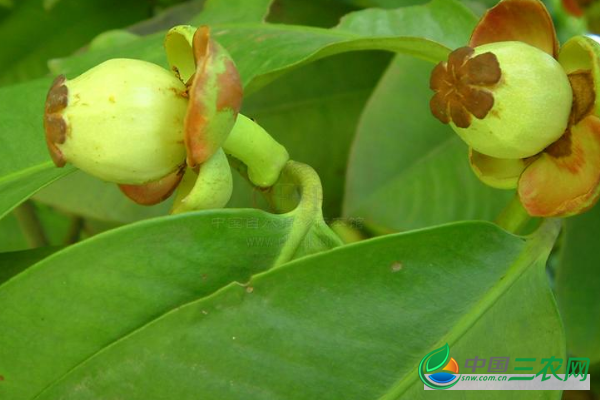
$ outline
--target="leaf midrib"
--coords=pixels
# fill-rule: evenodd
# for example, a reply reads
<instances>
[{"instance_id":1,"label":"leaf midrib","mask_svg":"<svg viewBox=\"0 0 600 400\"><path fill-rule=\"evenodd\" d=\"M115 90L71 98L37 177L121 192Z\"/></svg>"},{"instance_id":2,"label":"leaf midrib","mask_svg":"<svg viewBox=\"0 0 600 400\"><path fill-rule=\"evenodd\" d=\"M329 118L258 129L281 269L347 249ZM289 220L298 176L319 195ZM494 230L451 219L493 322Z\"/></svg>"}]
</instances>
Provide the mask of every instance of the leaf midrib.
<instances>
[{"instance_id":1,"label":"leaf midrib","mask_svg":"<svg viewBox=\"0 0 600 400\"><path fill-rule=\"evenodd\" d=\"M89 361L120 343L140 331L184 307L191 306L198 302L205 301L209 301L214 296L232 286L246 286L244 282L233 281L225 285L204 296L173 307L148 321L142 323L136 328L132 330L102 347L76 364L63 374L51 382L39 391L31 400L37 399L50 389L65 379L73 372L83 366ZM54 253L30 267L26 270L1 284L0 285L0 290L9 283L14 281L36 269L42 268L44 263L48 260L52 260L57 257L65 253L69 253L72 249L100 240L104 240L104 237L122 233L127 230L138 230L140 225L148 225L156 223L157 220L168 219L172 220L186 218L186 214L172 215L153 218L141 221L135 224L126 225L118 229L107 231L99 234L83 242L79 242L60 251ZM222 209L217 211L218 213L237 214L241 211L246 211L255 212L268 215L265 211L254 209ZM249 282L256 277L274 270L278 258L274 257L272 265L264 271L250 277ZM207 211L200 211L196 213L211 213L215 210L209 210ZM301 258L310 257L313 255ZM279 214L282 216L286 214Z\"/></svg>"},{"instance_id":2,"label":"leaf midrib","mask_svg":"<svg viewBox=\"0 0 600 400\"><path fill-rule=\"evenodd\" d=\"M214 298L226 291L230 290L234 287L242 287L253 286L256 282L266 278L270 275L278 273L289 268L293 268L296 263L304 263L309 259L344 250L347 246L340 246L327 251L316 254L309 255L286 263L276 268L271 268L257 274L251 276L247 283L241 282L233 281L205 296L190 301L174 307L126 334L103 347L79 362L62 375L51 382L37 393L31 400L37 400L46 392L59 384L66 379L73 373L104 353L109 351L114 347L145 329L153 325L158 323L172 314L181 310L187 307L192 307L200 303L209 302ZM485 221L464 221L432 227L417 229L408 232L395 234L396 237L434 230L444 226L469 225L473 224L490 225L499 230L497 226ZM383 236L365 241L349 245L348 246L362 246L372 242L389 240L389 236ZM48 258L54 257L57 253L55 253ZM384 397L379 400L389 400ZM108 232L101 235L110 234ZM63 251L68 251L68 248Z\"/></svg>"},{"instance_id":3,"label":"leaf midrib","mask_svg":"<svg viewBox=\"0 0 600 400\"><path fill-rule=\"evenodd\" d=\"M36 164L32 166L23 169L12 171L7 172L6 174L0 175L0 185L3 185L5 182L20 178L27 175L34 174L47 169L55 168L54 164L50 160L45 162Z\"/></svg>"},{"instance_id":4,"label":"leaf midrib","mask_svg":"<svg viewBox=\"0 0 600 400\"><path fill-rule=\"evenodd\" d=\"M502 278L476 303L472 310L478 311L474 314L467 313L429 350L441 347L445 343L451 346L460 340L468 330L476 324L509 290L523 275L529 268L533 268L539 260L547 257L560 230L560 222L556 220L546 220L534 234L527 239L521 253ZM382 395L378 400L397 400L417 381L418 371L418 362L407 374L393 385L388 392Z\"/></svg>"}]
</instances>

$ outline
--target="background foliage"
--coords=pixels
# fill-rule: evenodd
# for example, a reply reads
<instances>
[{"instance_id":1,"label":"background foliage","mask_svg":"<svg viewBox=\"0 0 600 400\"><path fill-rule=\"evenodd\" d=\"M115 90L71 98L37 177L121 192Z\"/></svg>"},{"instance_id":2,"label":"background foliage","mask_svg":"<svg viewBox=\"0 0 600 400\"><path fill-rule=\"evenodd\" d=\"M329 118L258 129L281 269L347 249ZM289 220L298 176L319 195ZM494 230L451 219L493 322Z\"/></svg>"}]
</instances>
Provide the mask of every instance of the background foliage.
<instances>
[{"instance_id":1,"label":"background foliage","mask_svg":"<svg viewBox=\"0 0 600 400\"><path fill-rule=\"evenodd\" d=\"M548 221L530 237L516 237L485 221L493 221L513 194L484 187L470 172L463 143L428 113L428 78L434 63L444 58L449 50L465 44L479 16L494 0L218 0L194 1L0 0L0 226L0 344L0 398L21 399L101 399L125 393L131 398L193 398L197 392L214 399L303 399L307 398L414 399L425 397L414 371L422 355L448 341L456 359L505 354L535 357L578 355L591 358L600 377L600 279L597 241L600 218L598 209L564 222ZM236 175L234 195L228 209L166 217L170 204L142 208L126 200L115 187L68 167L56 170L48 156L41 126L43 103L53 75L64 73L70 78L111 57L141 58L166 67L162 41L165 30L178 23L208 24L236 61L245 85L243 112L255 119L288 149L293 159L311 165L323 180L325 219L355 221L351 237L368 240L340 247L311 230L296 244L295 261L276 265L298 216L293 213L276 215L260 193ZM562 38L582 29L553 1L548 3ZM560 392L538 392L535 399L558 399ZM505 399L503 392L486 392L489 399ZM514 392L510 397L532 399L530 392ZM462 393L460 398L482 398L480 394Z\"/></svg>"}]
</instances>

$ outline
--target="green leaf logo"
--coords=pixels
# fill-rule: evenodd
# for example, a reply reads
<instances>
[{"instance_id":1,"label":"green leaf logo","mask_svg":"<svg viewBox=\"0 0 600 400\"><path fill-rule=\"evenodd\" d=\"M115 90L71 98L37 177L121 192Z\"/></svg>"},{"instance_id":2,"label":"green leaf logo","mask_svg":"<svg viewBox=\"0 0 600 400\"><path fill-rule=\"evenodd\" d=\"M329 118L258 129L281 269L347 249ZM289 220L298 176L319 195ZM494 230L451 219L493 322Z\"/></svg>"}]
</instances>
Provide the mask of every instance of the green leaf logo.
<instances>
[{"instance_id":1,"label":"green leaf logo","mask_svg":"<svg viewBox=\"0 0 600 400\"><path fill-rule=\"evenodd\" d=\"M450 349L448 344L445 345L428 353L421 361L419 367L419 376L423 383L433 389L446 389L455 385L458 381L458 365L454 359L450 357ZM442 369L442 372L434 373L434 371Z\"/></svg>"},{"instance_id":2,"label":"green leaf logo","mask_svg":"<svg viewBox=\"0 0 600 400\"><path fill-rule=\"evenodd\" d=\"M448 360L449 356L449 347L447 343L446 345L438 349L436 349L427 361L426 367L426 371L429 372L436 370L444 366Z\"/></svg>"}]
</instances>

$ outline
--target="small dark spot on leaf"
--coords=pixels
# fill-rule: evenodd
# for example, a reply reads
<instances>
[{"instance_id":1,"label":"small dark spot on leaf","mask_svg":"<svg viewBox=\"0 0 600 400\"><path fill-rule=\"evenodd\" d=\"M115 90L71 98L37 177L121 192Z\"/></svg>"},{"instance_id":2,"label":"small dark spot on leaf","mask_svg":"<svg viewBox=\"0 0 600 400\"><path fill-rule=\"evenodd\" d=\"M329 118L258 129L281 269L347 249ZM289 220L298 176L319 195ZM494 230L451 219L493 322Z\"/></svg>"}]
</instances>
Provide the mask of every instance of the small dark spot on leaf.
<instances>
[{"instance_id":1,"label":"small dark spot on leaf","mask_svg":"<svg viewBox=\"0 0 600 400\"><path fill-rule=\"evenodd\" d=\"M393 273L398 272L403 269L403 264L400 262L394 262L391 266L390 268Z\"/></svg>"}]
</instances>

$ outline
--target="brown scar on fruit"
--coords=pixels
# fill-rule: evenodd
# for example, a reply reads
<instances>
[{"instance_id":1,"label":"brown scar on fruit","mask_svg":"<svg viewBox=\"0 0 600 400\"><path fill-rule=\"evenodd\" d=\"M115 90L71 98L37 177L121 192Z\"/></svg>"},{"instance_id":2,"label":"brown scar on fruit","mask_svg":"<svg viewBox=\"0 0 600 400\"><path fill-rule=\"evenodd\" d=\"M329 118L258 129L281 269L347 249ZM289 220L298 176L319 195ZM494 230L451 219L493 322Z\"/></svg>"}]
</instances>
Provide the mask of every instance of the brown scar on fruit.
<instances>
[{"instance_id":1,"label":"brown scar on fruit","mask_svg":"<svg viewBox=\"0 0 600 400\"><path fill-rule=\"evenodd\" d=\"M489 89L500 82L502 75L499 63L496 56L490 52L473 56L474 48L464 46L450 53L448 61L439 63L432 72L430 80L430 87L435 93L430 102L430 109L433 115L444 124L452 122L458 127L467 128L471 125L472 117L479 119L485 118L494 106L494 97Z\"/></svg>"},{"instance_id":2,"label":"brown scar on fruit","mask_svg":"<svg viewBox=\"0 0 600 400\"><path fill-rule=\"evenodd\" d=\"M60 75L54 81L47 95L46 99L44 117L44 127L47 146L51 157L54 163L58 167L63 167L66 163L63 155L57 145L66 142L68 126L62 115L63 110L68 106L68 87L65 85L66 79L64 75Z\"/></svg>"},{"instance_id":3,"label":"brown scar on fruit","mask_svg":"<svg viewBox=\"0 0 600 400\"><path fill-rule=\"evenodd\" d=\"M579 71L569 74L568 76L573 92L573 103L570 118L570 125L575 125L588 115L593 112L596 96L593 77L591 71Z\"/></svg>"}]
</instances>

